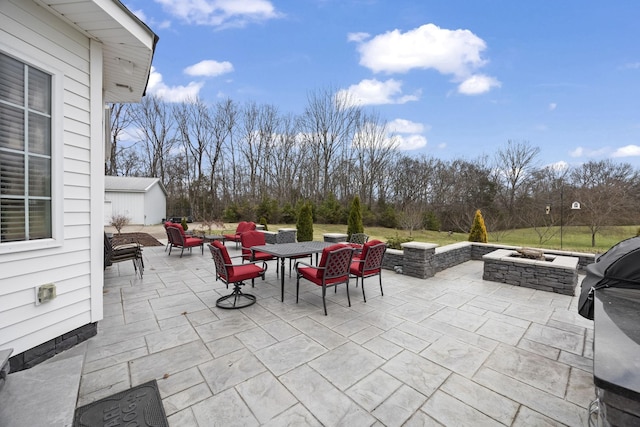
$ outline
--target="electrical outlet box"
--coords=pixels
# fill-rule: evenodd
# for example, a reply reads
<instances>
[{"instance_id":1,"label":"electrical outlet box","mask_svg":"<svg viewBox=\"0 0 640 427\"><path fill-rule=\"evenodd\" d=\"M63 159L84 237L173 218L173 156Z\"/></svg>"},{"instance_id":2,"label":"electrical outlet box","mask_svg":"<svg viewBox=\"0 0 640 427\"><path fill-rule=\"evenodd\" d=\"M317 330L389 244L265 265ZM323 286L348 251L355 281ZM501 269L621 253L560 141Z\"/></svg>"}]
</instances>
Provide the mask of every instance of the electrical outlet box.
<instances>
[{"instance_id":1,"label":"electrical outlet box","mask_svg":"<svg viewBox=\"0 0 640 427\"><path fill-rule=\"evenodd\" d=\"M38 305L42 304L42 303L50 301L56 298L56 284L45 284L35 288L36 298L35 304Z\"/></svg>"}]
</instances>

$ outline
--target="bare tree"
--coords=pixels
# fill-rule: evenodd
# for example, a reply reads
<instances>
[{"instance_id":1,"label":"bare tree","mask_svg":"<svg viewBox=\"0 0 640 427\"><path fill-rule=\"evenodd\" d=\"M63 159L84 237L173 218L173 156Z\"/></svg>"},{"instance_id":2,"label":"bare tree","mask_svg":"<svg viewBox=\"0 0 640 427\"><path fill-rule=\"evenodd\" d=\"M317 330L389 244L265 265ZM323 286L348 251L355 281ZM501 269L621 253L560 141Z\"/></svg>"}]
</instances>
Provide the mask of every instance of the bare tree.
<instances>
[{"instance_id":1,"label":"bare tree","mask_svg":"<svg viewBox=\"0 0 640 427\"><path fill-rule=\"evenodd\" d=\"M146 163L146 175L160 178L164 184L167 180L165 162L175 144L175 137L174 120L170 110L165 102L153 95L147 95L142 99L141 103L133 105L131 110L132 124L135 125L140 135L142 150Z\"/></svg>"},{"instance_id":2,"label":"bare tree","mask_svg":"<svg viewBox=\"0 0 640 427\"><path fill-rule=\"evenodd\" d=\"M381 121L377 114L363 114L359 121L353 142L354 157L356 161L356 170L354 175L359 179L354 183L359 190L357 194L361 196L363 204L371 208L375 201L374 197L379 195L381 182L379 176L390 172L388 169L396 151L397 143L394 137L389 135L386 122Z\"/></svg>"},{"instance_id":3,"label":"bare tree","mask_svg":"<svg viewBox=\"0 0 640 427\"><path fill-rule=\"evenodd\" d=\"M294 205L301 198L300 179L303 168L303 158L305 154L300 148L298 138L298 124L295 118L291 115L287 115L280 118L275 140L268 160L269 162L265 172L271 184L271 194L274 199L279 201L281 205L287 203Z\"/></svg>"},{"instance_id":4,"label":"bare tree","mask_svg":"<svg viewBox=\"0 0 640 427\"><path fill-rule=\"evenodd\" d=\"M615 163L609 160L593 161L584 164L572 170L570 177L575 193L576 200L580 203L581 209L578 214L579 220L585 223L590 230L592 248L596 243L596 234L602 231L607 226L622 223L629 219L635 205L632 191L638 184L638 173L627 163Z\"/></svg>"},{"instance_id":5,"label":"bare tree","mask_svg":"<svg viewBox=\"0 0 640 427\"><path fill-rule=\"evenodd\" d=\"M118 161L121 160L121 154L125 152L125 148L119 146L119 142L122 136L122 135L131 124L130 104L119 103L117 104L109 104L110 120L110 152L105 167L105 175L118 176Z\"/></svg>"},{"instance_id":6,"label":"bare tree","mask_svg":"<svg viewBox=\"0 0 640 427\"><path fill-rule=\"evenodd\" d=\"M349 157L349 148L362 110L347 96L336 96L336 91L328 89L308 93L308 104L301 118L302 134L305 140L305 148L313 158L317 160L317 168L308 171L311 175L311 182L316 185L315 197L328 194L332 189L332 175L336 166L342 163L344 159Z\"/></svg>"},{"instance_id":7,"label":"bare tree","mask_svg":"<svg viewBox=\"0 0 640 427\"><path fill-rule=\"evenodd\" d=\"M525 186L531 173L536 169L536 165L537 157L540 151L539 147L534 147L527 141L519 141L509 140L506 146L496 153L495 166L496 181L500 183L499 195L505 210L510 218L514 217L517 198L526 194L526 190Z\"/></svg>"}]
</instances>

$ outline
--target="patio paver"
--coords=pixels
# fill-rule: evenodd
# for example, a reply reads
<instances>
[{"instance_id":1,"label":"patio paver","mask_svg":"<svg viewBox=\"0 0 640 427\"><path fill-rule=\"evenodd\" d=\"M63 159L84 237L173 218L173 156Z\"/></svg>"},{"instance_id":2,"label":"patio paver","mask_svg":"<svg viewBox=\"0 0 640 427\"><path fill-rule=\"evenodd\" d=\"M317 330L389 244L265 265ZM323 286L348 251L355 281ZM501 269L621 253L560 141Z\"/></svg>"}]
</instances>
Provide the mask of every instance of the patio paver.
<instances>
[{"instance_id":1,"label":"patio paver","mask_svg":"<svg viewBox=\"0 0 640 427\"><path fill-rule=\"evenodd\" d=\"M228 311L217 308L214 301L229 290L214 278L214 265L207 251L169 257L162 247L144 248L145 278L137 278L128 262L115 265L105 270L105 319L99 322L99 334L88 341L77 406L156 378L171 426L291 425L404 426L425 425L554 425L587 426L588 403L595 398L591 371L593 324L576 314L577 298L482 280L482 261L470 261L422 280L383 270L384 297L377 286L367 286L367 304L362 301L361 289L350 286L352 307L348 307L344 287L327 295L328 316L324 316L319 287L301 286L300 302L295 304L295 277L285 280L285 302L280 302L280 283L272 260L266 278L244 288L258 298L256 304L245 309Z\"/></svg>"}]
</instances>

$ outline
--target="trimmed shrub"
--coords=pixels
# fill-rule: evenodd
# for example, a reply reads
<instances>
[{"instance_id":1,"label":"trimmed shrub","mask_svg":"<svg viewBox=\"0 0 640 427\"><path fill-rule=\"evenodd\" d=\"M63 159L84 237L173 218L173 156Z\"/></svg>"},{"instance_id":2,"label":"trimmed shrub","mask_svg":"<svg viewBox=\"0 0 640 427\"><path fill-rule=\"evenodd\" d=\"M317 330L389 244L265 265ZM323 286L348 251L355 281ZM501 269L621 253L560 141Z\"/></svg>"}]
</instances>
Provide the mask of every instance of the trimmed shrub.
<instances>
[{"instance_id":1,"label":"trimmed shrub","mask_svg":"<svg viewBox=\"0 0 640 427\"><path fill-rule=\"evenodd\" d=\"M387 237L387 247L390 249L395 249L400 250L402 249L401 244L404 243L408 242L413 241L413 238L409 237L400 237L396 231L396 235L393 237Z\"/></svg>"},{"instance_id":2,"label":"trimmed shrub","mask_svg":"<svg viewBox=\"0 0 640 427\"><path fill-rule=\"evenodd\" d=\"M473 224L471 228L468 240L472 242L487 243L488 240L486 227L480 210L478 209L475 214Z\"/></svg>"},{"instance_id":3,"label":"trimmed shrub","mask_svg":"<svg viewBox=\"0 0 640 427\"><path fill-rule=\"evenodd\" d=\"M356 195L353 200L350 208L347 226L348 241L353 233L364 233L364 228L362 218L362 212L359 195Z\"/></svg>"},{"instance_id":4,"label":"trimmed shrub","mask_svg":"<svg viewBox=\"0 0 640 427\"><path fill-rule=\"evenodd\" d=\"M300 242L309 241L313 241L313 221L312 206L310 202L306 202L301 206L296 225L297 231L297 240Z\"/></svg>"},{"instance_id":5,"label":"trimmed shrub","mask_svg":"<svg viewBox=\"0 0 640 427\"><path fill-rule=\"evenodd\" d=\"M260 218L259 223L260 224L264 227L264 231L268 231L267 220L264 216Z\"/></svg>"},{"instance_id":6,"label":"trimmed shrub","mask_svg":"<svg viewBox=\"0 0 640 427\"><path fill-rule=\"evenodd\" d=\"M429 211L424 213L423 220L423 225L426 230L433 231L440 231L441 224L438 218L433 211Z\"/></svg>"}]
</instances>

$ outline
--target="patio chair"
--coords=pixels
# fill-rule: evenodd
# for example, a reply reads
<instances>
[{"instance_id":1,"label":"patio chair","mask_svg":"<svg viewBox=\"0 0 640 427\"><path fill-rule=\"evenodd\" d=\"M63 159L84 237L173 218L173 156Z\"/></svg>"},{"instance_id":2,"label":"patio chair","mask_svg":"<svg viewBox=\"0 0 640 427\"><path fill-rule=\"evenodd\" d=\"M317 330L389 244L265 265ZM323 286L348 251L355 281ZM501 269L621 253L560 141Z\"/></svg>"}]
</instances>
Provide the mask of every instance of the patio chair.
<instances>
[{"instance_id":1,"label":"patio chair","mask_svg":"<svg viewBox=\"0 0 640 427\"><path fill-rule=\"evenodd\" d=\"M168 228L174 225L174 223L170 221L166 221L163 225L167 236L167 244L165 247L165 253L170 246L171 242L171 237L168 231Z\"/></svg>"},{"instance_id":2,"label":"patio chair","mask_svg":"<svg viewBox=\"0 0 640 427\"><path fill-rule=\"evenodd\" d=\"M257 231L248 231L240 234L243 261L267 261L275 259L273 255L258 251L253 250L252 247L266 244L264 233Z\"/></svg>"},{"instance_id":3,"label":"patio chair","mask_svg":"<svg viewBox=\"0 0 640 427\"><path fill-rule=\"evenodd\" d=\"M144 264L142 256L142 246L137 242L116 243L115 246L110 238L104 232L104 269L105 269L115 263L132 260L136 275L140 274L140 279L143 276Z\"/></svg>"},{"instance_id":4,"label":"patio chair","mask_svg":"<svg viewBox=\"0 0 640 427\"><path fill-rule=\"evenodd\" d=\"M362 278L362 289L364 302L366 302L366 297L364 287L364 279L368 277L378 276L382 296L383 292L381 277L382 262L386 251L386 243L377 240L373 240L364 244L361 254L357 257L353 258L350 268L350 275L356 278L356 289L358 285L358 279Z\"/></svg>"},{"instance_id":5,"label":"patio chair","mask_svg":"<svg viewBox=\"0 0 640 427\"><path fill-rule=\"evenodd\" d=\"M353 233L350 237L348 244L355 249L358 254L362 249L363 245L368 241L369 237L367 234L363 233Z\"/></svg>"},{"instance_id":6,"label":"patio chair","mask_svg":"<svg viewBox=\"0 0 640 427\"><path fill-rule=\"evenodd\" d=\"M223 234L224 241L232 241L236 243L236 247L237 249L240 242L240 238L241 234L247 231L252 231L256 229L256 223L252 222L241 221L238 225L236 229L234 234Z\"/></svg>"},{"instance_id":7,"label":"patio chair","mask_svg":"<svg viewBox=\"0 0 640 427\"><path fill-rule=\"evenodd\" d=\"M233 290L231 294L218 298L216 302L217 307L225 309L234 309L246 307L255 303L256 299L254 295L243 293L241 289L245 280L251 279L253 287L256 276L264 279L267 268L267 264L263 261L256 261L248 263L236 264L232 264L231 258L225 245L219 241L215 241L208 245L216 267L216 280L221 280L228 288L230 283L233 284Z\"/></svg>"},{"instance_id":8,"label":"patio chair","mask_svg":"<svg viewBox=\"0 0 640 427\"><path fill-rule=\"evenodd\" d=\"M296 236L297 230L287 230L285 231L279 231L276 235L276 244L291 243L296 243ZM289 277L291 277L293 259L300 259L308 257L310 258L310 264L312 261L312 254L306 254L302 255L293 256L289 258Z\"/></svg>"},{"instance_id":9,"label":"patio chair","mask_svg":"<svg viewBox=\"0 0 640 427\"><path fill-rule=\"evenodd\" d=\"M185 233L180 224L174 224L167 227L168 238L169 244L169 255L171 255L172 248L177 247L181 248L181 253L180 257L182 258L185 248L189 248L190 253L193 247L201 247L201 252L203 255L204 240L200 238L188 236Z\"/></svg>"},{"instance_id":10,"label":"patio chair","mask_svg":"<svg viewBox=\"0 0 640 427\"><path fill-rule=\"evenodd\" d=\"M336 244L323 249L322 255L319 264L315 267L310 264L299 261L295 263L295 268L297 273L296 288L296 304L298 301L300 279L303 278L322 288L322 297L324 310L324 314L327 315L326 303L325 299L326 295L326 289L329 287L335 287L343 282L346 286L349 307L351 306L348 286L350 274L349 269L351 262L354 249L344 244Z\"/></svg>"}]
</instances>

